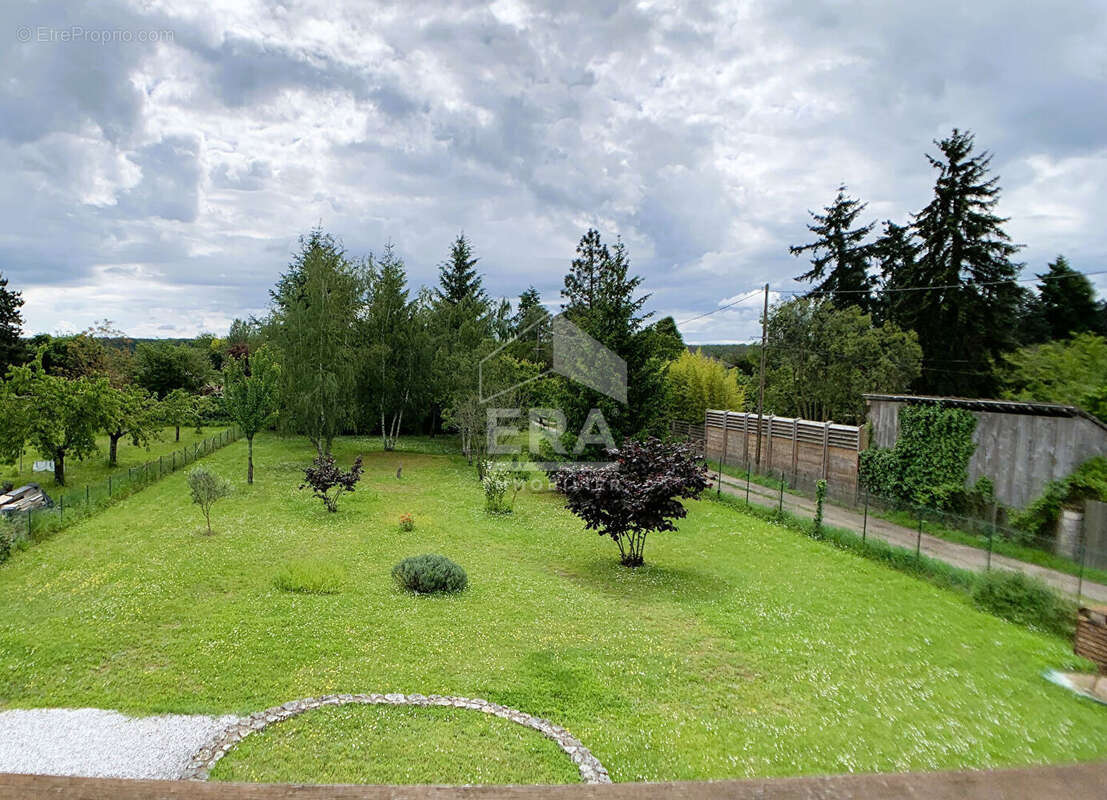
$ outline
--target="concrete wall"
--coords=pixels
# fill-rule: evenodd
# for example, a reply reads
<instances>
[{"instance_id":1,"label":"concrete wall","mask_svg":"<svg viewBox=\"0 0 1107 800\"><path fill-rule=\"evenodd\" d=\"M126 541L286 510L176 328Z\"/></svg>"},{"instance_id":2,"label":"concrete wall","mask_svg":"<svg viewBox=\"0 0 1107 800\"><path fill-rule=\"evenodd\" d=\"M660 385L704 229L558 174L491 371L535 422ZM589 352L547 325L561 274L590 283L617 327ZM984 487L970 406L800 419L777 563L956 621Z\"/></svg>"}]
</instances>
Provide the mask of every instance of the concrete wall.
<instances>
[{"instance_id":1,"label":"concrete wall","mask_svg":"<svg viewBox=\"0 0 1107 800\"><path fill-rule=\"evenodd\" d=\"M1021 509L1038 497L1047 482L1068 475L1083 462L1095 456L1107 454L1107 430L1087 418L1051 416L985 411L971 411L978 421L974 436L976 448L969 465L969 484L985 475L995 484L997 500L1006 505ZM874 399L869 401L869 420L872 426L872 446L893 447L899 435L899 410L904 402Z\"/></svg>"}]
</instances>

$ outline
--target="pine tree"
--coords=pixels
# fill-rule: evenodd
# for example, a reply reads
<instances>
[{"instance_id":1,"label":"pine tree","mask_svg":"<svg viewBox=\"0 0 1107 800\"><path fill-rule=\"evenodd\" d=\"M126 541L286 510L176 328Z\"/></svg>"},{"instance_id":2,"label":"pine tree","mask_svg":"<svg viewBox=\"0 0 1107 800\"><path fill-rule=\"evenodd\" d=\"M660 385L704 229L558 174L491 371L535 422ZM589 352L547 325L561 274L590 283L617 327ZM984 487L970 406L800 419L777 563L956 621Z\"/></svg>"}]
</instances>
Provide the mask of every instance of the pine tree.
<instances>
[{"instance_id":1,"label":"pine tree","mask_svg":"<svg viewBox=\"0 0 1107 800\"><path fill-rule=\"evenodd\" d=\"M21 292L8 289L8 280L0 274L0 378L4 375L9 367L23 363L26 353L21 340L23 320L20 310L24 303Z\"/></svg>"},{"instance_id":2,"label":"pine tree","mask_svg":"<svg viewBox=\"0 0 1107 800\"><path fill-rule=\"evenodd\" d=\"M483 304L486 300L481 277L475 268L479 259L473 256L471 245L462 232L452 244L449 258L439 266L440 285L436 290L436 295L439 300L458 305L468 300Z\"/></svg>"},{"instance_id":3,"label":"pine tree","mask_svg":"<svg viewBox=\"0 0 1107 800\"><path fill-rule=\"evenodd\" d=\"M588 389L573 387L563 393L562 404L571 432L580 429L591 408L600 408L618 443L623 436L658 432L665 405L664 370L668 361L659 350L662 339L653 328L643 324L650 315L641 311L649 295L637 297L643 278L630 273L630 258L621 240L610 248L603 243L598 232L591 228L581 239L562 290L565 301L562 306L565 317L599 342L625 360L627 368L627 403L625 407Z\"/></svg>"},{"instance_id":4,"label":"pine tree","mask_svg":"<svg viewBox=\"0 0 1107 800\"><path fill-rule=\"evenodd\" d=\"M932 287L907 293L901 324L916 330L923 353L923 371L919 388L930 393L964 396L987 396L998 389L992 366L998 357L1013 346L1020 292L1015 280L1019 267L1009 259L1019 250L1002 228L1007 220L993 213L1000 194L997 177L988 177L991 155L986 152L974 154L974 135L954 129L951 136L935 143L941 152L940 158L926 156L938 173L932 201L914 217L913 230L920 243L919 258L913 275L905 276L904 285Z\"/></svg>"},{"instance_id":5,"label":"pine tree","mask_svg":"<svg viewBox=\"0 0 1107 800\"><path fill-rule=\"evenodd\" d=\"M1055 261L1047 265L1048 269L1045 274L1038 274L1039 282L1038 289L1044 317L1049 328L1050 339L1063 339L1080 332L1098 330L1099 326L1098 309L1094 288L1086 276L1071 268L1063 255L1058 255Z\"/></svg>"},{"instance_id":6,"label":"pine tree","mask_svg":"<svg viewBox=\"0 0 1107 800\"><path fill-rule=\"evenodd\" d=\"M510 321L511 334L518 338L511 346L511 355L522 360L528 360L534 363L542 363L550 357L548 345L550 332L547 324L551 315L542 304L540 294L531 286L520 294L515 312Z\"/></svg>"},{"instance_id":7,"label":"pine tree","mask_svg":"<svg viewBox=\"0 0 1107 800\"><path fill-rule=\"evenodd\" d=\"M849 197L844 184L839 187L835 200L825 208L825 214L810 213L816 223L807 226L818 238L811 243L789 247L789 251L794 257L810 251L812 268L795 279L819 284L809 293L818 296L829 296L836 307L843 308L855 305L868 312L872 301L871 292L877 280L869 274L869 246L864 243L875 223L854 227L858 217L868 205L857 199Z\"/></svg>"},{"instance_id":8,"label":"pine tree","mask_svg":"<svg viewBox=\"0 0 1107 800\"><path fill-rule=\"evenodd\" d=\"M871 256L880 272L880 292L873 302L873 317L879 322L889 321L902 326L905 309L910 309L910 299L902 289L915 277L918 247L912 236L911 228L885 220L882 234L871 247Z\"/></svg>"},{"instance_id":9,"label":"pine tree","mask_svg":"<svg viewBox=\"0 0 1107 800\"><path fill-rule=\"evenodd\" d=\"M561 305L566 317L599 341L615 349L640 330L642 322L649 316L639 314L649 295L634 297L643 280L641 276L629 275L629 257L621 239L611 248L602 242L598 230L589 229L578 244L577 257L573 259L569 273L565 276L562 295L568 302Z\"/></svg>"}]
</instances>

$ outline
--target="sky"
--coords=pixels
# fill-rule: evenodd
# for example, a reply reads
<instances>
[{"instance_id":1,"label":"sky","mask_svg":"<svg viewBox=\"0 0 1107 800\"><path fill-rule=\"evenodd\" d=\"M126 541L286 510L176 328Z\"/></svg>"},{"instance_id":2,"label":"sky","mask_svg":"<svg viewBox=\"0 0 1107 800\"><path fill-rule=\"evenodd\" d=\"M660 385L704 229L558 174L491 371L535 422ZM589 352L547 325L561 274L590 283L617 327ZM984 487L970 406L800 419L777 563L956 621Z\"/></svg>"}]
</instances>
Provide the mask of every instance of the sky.
<instances>
[{"instance_id":1,"label":"sky","mask_svg":"<svg viewBox=\"0 0 1107 800\"><path fill-rule=\"evenodd\" d=\"M830 203L840 182L868 204L865 220L905 222L928 201L935 173L925 158L954 127L974 131L1004 189L999 206L1029 277L1060 252L1080 271L1107 270L1107 3L1003 0L684 3L533 2L376 4L365 2L7 2L0 7L0 271L23 295L26 332L75 332L107 318L131 336L172 337L224 332L232 319L265 312L270 289L297 249L297 237L320 224L358 258L394 242L414 284L431 283L459 231L470 237L491 295L514 297L533 284L553 309L579 237L593 226L609 241L621 235L656 316L673 315L689 343L745 341L759 333L757 298L717 311L765 282L785 291L806 267L787 248L807 241L808 212Z\"/></svg>"}]
</instances>

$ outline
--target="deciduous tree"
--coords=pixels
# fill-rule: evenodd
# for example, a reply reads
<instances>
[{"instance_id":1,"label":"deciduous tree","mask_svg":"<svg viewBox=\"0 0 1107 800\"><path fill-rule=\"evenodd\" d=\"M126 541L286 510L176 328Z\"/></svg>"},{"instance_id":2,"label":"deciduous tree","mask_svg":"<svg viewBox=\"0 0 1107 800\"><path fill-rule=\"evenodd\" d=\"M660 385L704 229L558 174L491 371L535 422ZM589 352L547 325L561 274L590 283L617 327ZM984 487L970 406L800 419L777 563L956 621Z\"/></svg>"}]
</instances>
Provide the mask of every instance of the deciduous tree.
<instances>
[{"instance_id":1,"label":"deciduous tree","mask_svg":"<svg viewBox=\"0 0 1107 800\"><path fill-rule=\"evenodd\" d=\"M109 439L109 466L117 466L118 442L125 437L129 438L134 446L146 446L152 438L159 436L162 420L156 399L144 389L138 386L131 385L118 389L113 388L109 398L108 423L105 429Z\"/></svg>"},{"instance_id":2,"label":"deciduous tree","mask_svg":"<svg viewBox=\"0 0 1107 800\"><path fill-rule=\"evenodd\" d=\"M720 361L705 355L700 349L693 353L686 350L668 366L667 379L674 417L681 420L703 423L707 409L742 410L745 395L744 386L737 368L729 368Z\"/></svg>"},{"instance_id":3,"label":"deciduous tree","mask_svg":"<svg viewBox=\"0 0 1107 800\"><path fill-rule=\"evenodd\" d=\"M225 409L247 440L248 448L248 484L252 484L254 475L253 442L256 433L273 423L277 417L279 405L278 387L280 370L268 348L262 347L246 360L231 358L225 366L223 400Z\"/></svg>"},{"instance_id":4,"label":"deciduous tree","mask_svg":"<svg viewBox=\"0 0 1107 800\"><path fill-rule=\"evenodd\" d=\"M915 335L888 322L878 326L855 305L840 311L827 299L800 297L771 307L767 324L766 383L766 410L779 415L854 423L863 422L865 415L864 392L903 392L919 374L921 351Z\"/></svg>"},{"instance_id":5,"label":"deciduous tree","mask_svg":"<svg viewBox=\"0 0 1107 800\"><path fill-rule=\"evenodd\" d=\"M4 388L5 404L11 411L0 423L8 428L1 438L7 446L9 459L22 451L23 443L31 443L43 458L53 460L55 484L65 486L65 465L67 457L83 458L97 451L96 434L108 427L113 406L112 390L107 379L102 377L69 379L47 374L42 368L41 359L30 364L10 369Z\"/></svg>"},{"instance_id":6,"label":"deciduous tree","mask_svg":"<svg viewBox=\"0 0 1107 800\"><path fill-rule=\"evenodd\" d=\"M425 298L409 299L404 263L389 244L381 258L370 260L368 302L362 326L366 344L363 368L369 396L376 407L384 450L393 450L402 427L404 412L415 402L428 395L431 352Z\"/></svg>"},{"instance_id":7,"label":"deciduous tree","mask_svg":"<svg viewBox=\"0 0 1107 800\"><path fill-rule=\"evenodd\" d=\"M281 366L279 388L281 403L281 424L288 430L307 436L320 456L329 453L333 439L354 421L357 409L357 382L359 358L356 321L363 308L365 296L365 272L347 259L344 250L335 238L318 229L300 239L300 250L272 293L272 311L266 335L276 348Z\"/></svg>"},{"instance_id":8,"label":"deciduous tree","mask_svg":"<svg viewBox=\"0 0 1107 800\"><path fill-rule=\"evenodd\" d=\"M643 550L649 532L676 530L675 520L684 518L688 513L680 499L696 499L709 484L706 467L689 444L663 442L654 438L641 441L628 438L619 450L608 450L611 466L566 468L555 473L555 484L566 497L567 507L585 522L586 528L613 539L618 546L622 564L635 568L644 563Z\"/></svg>"}]
</instances>

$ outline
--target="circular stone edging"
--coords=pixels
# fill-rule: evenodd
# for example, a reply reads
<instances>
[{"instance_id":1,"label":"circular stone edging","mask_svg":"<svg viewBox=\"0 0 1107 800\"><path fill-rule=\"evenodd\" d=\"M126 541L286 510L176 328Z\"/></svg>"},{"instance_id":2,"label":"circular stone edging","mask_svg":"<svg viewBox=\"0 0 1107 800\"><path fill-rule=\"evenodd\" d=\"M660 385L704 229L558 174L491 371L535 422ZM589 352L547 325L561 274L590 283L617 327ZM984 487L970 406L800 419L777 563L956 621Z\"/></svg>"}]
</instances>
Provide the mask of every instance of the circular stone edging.
<instances>
[{"instance_id":1,"label":"circular stone edging","mask_svg":"<svg viewBox=\"0 0 1107 800\"><path fill-rule=\"evenodd\" d=\"M192 756L181 778L187 780L205 780L216 763L238 743L251 734L313 709L354 704L375 705L437 706L469 709L496 716L536 730L559 746L578 767L582 782L590 784L606 784L611 782L608 772L588 748L565 729L549 721L521 711L479 699L450 696L393 693L385 694L334 694L292 701L251 714L229 725Z\"/></svg>"}]
</instances>

